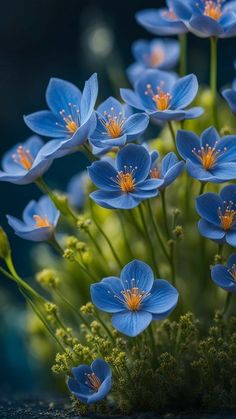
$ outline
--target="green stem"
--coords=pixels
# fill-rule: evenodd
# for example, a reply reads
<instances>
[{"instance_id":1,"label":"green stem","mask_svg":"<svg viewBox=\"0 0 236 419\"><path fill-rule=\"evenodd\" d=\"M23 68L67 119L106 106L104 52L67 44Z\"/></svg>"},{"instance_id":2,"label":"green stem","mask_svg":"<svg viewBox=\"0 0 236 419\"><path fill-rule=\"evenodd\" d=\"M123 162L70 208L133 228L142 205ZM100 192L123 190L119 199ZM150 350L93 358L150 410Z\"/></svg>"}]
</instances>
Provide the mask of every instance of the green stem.
<instances>
[{"instance_id":1,"label":"green stem","mask_svg":"<svg viewBox=\"0 0 236 419\"><path fill-rule=\"evenodd\" d=\"M227 312L228 311L232 296L232 293L228 292L227 295L224 306L222 313L222 315L225 315Z\"/></svg>"},{"instance_id":2,"label":"green stem","mask_svg":"<svg viewBox=\"0 0 236 419\"><path fill-rule=\"evenodd\" d=\"M147 330L149 334L152 350L153 361L153 365L156 365L157 359L157 351L155 339L152 327L152 324L150 324Z\"/></svg>"},{"instance_id":3,"label":"green stem","mask_svg":"<svg viewBox=\"0 0 236 419\"><path fill-rule=\"evenodd\" d=\"M107 261L105 256L100 246L97 241L93 236L89 230L86 231L86 232L88 235L90 239L94 245L94 246L98 252L99 255L101 255L105 263L107 264Z\"/></svg>"},{"instance_id":4,"label":"green stem","mask_svg":"<svg viewBox=\"0 0 236 419\"><path fill-rule=\"evenodd\" d=\"M170 260L171 270L172 282L175 287L176 285L176 276L175 259L175 242L173 241L170 246Z\"/></svg>"},{"instance_id":5,"label":"green stem","mask_svg":"<svg viewBox=\"0 0 236 419\"><path fill-rule=\"evenodd\" d=\"M54 291L63 302L69 307L72 312L73 310L74 315L79 318L80 321L84 323L86 327L90 330L90 325L79 310L75 308L65 296L57 289L54 290Z\"/></svg>"},{"instance_id":6,"label":"green stem","mask_svg":"<svg viewBox=\"0 0 236 419\"><path fill-rule=\"evenodd\" d=\"M83 149L85 153L91 162L97 161L100 160L97 156L93 155L93 154L90 149L89 146L84 143L83 145Z\"/></svg>"},{"instance_id":7,"label":"green stem","mask_svg":"<svg viewBox=\"0 0 236 419\"><path fill-rule=\"evenodd\" d=\"M212 109L213 124L217 129L219 128L218 124L217 103L217 38L215 37L211 37L210 40L211 44L210 75L210 84L213 104Z\"/></svg>"},{"instance_id":8,"label":"green stem","mask_svg":"<svg viewBox=\"0 0 236 419\"><path fill-rule=\"evenodd\" d=\"M149 213L154 230L155 233L158 241L160 245L165 256L170 263L170 258L167 250L163 240L161 234L158 229L157 225L154 218L152 210L150 201L148 200L147 199L147 204Z\"/></svg>"},{"instance_id":9,"label":"green stem","mask_svg":"<svg viewBox=\"0 0 236 419\"><path fill-rule=\"evenodd\" d=\"M158 276L160 276L159 270L156 262L154 248L153 250L153 245L149 236L148 232L148 228L142 208L141 203L138 207L140 216L142 223L148 246L149 246L150 251L154 268Z\"/></svg>"},{"instance_id":10,"label":"green stem","mask_svg":"<svg viewBox=\"0 0 236 419\"><path fill-rule=\"evenodd\" d=\"M163 214L164 224L166 232L167 238L170 238L170 234L169 230L167 214L166 205L165 193L165 189L163 189L160 194L161 196L162 206Z\"/></svg>"},{"instance_id":11,"label":"green stem","mask_svg":"<svg viewBox=\"0 0 236 419\"><path fill-rule=\"evenodd\" d=\"M207 183L205 182L200 182L200 184L199 195L203 194L205 188Z\"/></svg>"},{"instance_id":12,"label":"green stem","mask_svg":"<svg viewBox=\"0 0 236 419\"><path fill-rule=\"evenodd\" d=\"M179 69L180 77L181 77L185 76L187 73L187 34L184 33L179 35L180 49L180 71Z\"/></svg>"},{"instance_id":13,"label":"green stem","mask_svg":"<svg viewBox=\"0 0 236 419\"><path fill-rule=\"evenodd\" d=\"M96 312L94 315L95 318L97 319L104 329L113 342L115 341L115 339L111 332L105 323L101 318L97 311Z\"/></svg>"},{"instance_id":14,"label":"green stem","mask_svg":"<svg viewBox=\"0 0 236 419\"><path fill-rule=\"evenodd\" d=\"M131 259L133 259L135 258L131 247L129 241L127 237L125 226L125 223L124 223L122 211L120 210L118 214L119 219L122 231L123 236L127 251L128 252Z\"/></svg>"},{"instance_id":15,"label":"green stem","mask_svg":"<svg viewBox=\"0 0 236 419\"><path fill-rule=\"evenodd\" d=\"M174 149L177 155L179 156L179 154L176 146L175 131L173 125L171 121L168 121L168 126L171 134L172 142L173 140Z\"/></svg>"},{"instance_id":16,"label":"green stem","mask_svg":"<svg viewBox=\"0 0 236 419\"><path fill-rule=\"evenodd\" d=\"M48 240L48 244L52 246L59 255L63 256L64 252L63 250L57 241L54 235Z\"/></svg>"}]
</instances>

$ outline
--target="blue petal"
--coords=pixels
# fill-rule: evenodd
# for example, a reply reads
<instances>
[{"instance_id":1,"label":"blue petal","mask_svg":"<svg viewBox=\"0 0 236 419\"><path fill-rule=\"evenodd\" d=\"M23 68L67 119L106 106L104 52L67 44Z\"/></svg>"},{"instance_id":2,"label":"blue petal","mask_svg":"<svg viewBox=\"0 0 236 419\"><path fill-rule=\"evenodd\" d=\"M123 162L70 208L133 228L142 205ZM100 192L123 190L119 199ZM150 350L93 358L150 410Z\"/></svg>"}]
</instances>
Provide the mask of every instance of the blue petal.
<instances>
[{"instance_id":1,"label":"blue petal","mask_svg":"<svg viewBox=\"0 0 236 419\"><path fill-rule=\"evenodd\" d=\"M97 112L104 116L104 112L108 114L114 113L115 117L119 115L119 113L123 113L122 105L121 104L118 100L111 96L99 105L97 109Z\"/></svg>"},{"instance_id":2,"label":"blue petal","mask_svg":"<svg viewBox=\"0 0 236 419\"><path fill-rule=\"evenodd\" d=\"M236 179L236 162L223 162L223 161L214 166L211 171L213 175L217 177L221 182L225 182L227 181Z\"/></svg>"},{"instance_id":3,"label":"blue petal","mask_svg":"<svg viewBox=\"0 0 236 419\"><path fill-rule=\"evenodd\" d=\"M233 292L236 293L236 283L234 283L232 278L226 267L218 264L213 267L211 271L211 277L214 283L218 286L229 292Z\"/></svg>"},{"instance_id":4,"label":"blue petal","mask_svg":"<svg viewBox=\"0 0 236 419\"><path fill-rule=\"evenodd\" d=\"M158 185L156 185L155 189L148 190L142 189L141 189L137 187L133 193L132 191L132 196L135 198L139 199L141 202L141 200L153 198L157 196L159 192L157 188L162 186L163 184L163 180L161 180Z\"/></svg>"},{"instance_id":5,"label":"blue petal","mask_svg":"<svg viewBox=\"0 0 236 419\"><path fill-rule=\"evenodd\" d=\"M135 188L135 191L147 191L158 188L158 187L162 186L163 182L163 179L159 179L151 178L152 179L147 179L144 181L140 183L139 183L138 187Z\"/></svg>"},{"instance_id":6,"label":"blue petal","mask_svg":"<svg viewBox=\"0 0 236 419\"><path fill-rule=\"evenodd\" d=\"M102 383L97 392L93 393L92 395L88 397L88 404L92 404L103 399L110 391L112 383L111 377L107 377Z\"/></svg>"},{"instance_id":7,"label":"blue petal","mask_svg":"<svg viewBox=\"0 0 236 419\"><path fill-rule=\"evenodd\" d=\"M182 109L189 105L194 99L197 93L198 89L198 82L196 76L192 74L190 74L178 80L173 87L171 92L172 96L172 99L170 103L170 108L174 110L177 109Z\"/></svg>"},{"instance_id":8,"label":"blue petal","mask_svg":"<svg viewBox=\"0 0 236 419\"><path fill-rule=\"evenodd\" d=\"M228 185L223 188L220 193L220 196L222 200L228 202L228 204L231 200L235 205L236 203L236 185Z\"/></svg>"},{"instance_id":9,"label":"blue petal","mask_svg":"<svg viewBox=\"0 0 236 419\"><path fill-rule=\"evenodd\" d=\"M155 39L150 42L151 53L155 52L157 49L162 49L164 53L163 59L158 66L158 68L165 70L169 70L173 68L177 63L178 62L180 49L178 41L170 39Z\"/></svg>"},{"instance_id":10,"label":"blue petal","mask_svg":"<svg viewBox=\"0 0 236 419\"><path fill-rule=\"evenodd\" d=\"M233 265L236 265L236 253L232 254L229 258L227 262L227 268L230 269L231 269Z\"/></svg>"},{"instance_id":11,"label":"blue petal","mask_svg":"<svg viewBox=\"0 0 236 419\"><path fill-rule=\"evenodd\" d=\"M121 209L130 209L134 208L140 203L141 199L134 196L130 193L117 192L105 191L100 191L100 190L94 192L90 194L90 197L99 205L105 208L114 209L114 208Z\"/></svg>"},{"instance_id":12,"label":"blue petal","mask_svg":"<svg viewBox=\"0 0 236 419\"><path fill-rule=\"evenodd\" d=\"M120 171L125 171L125 167L135 169L134 177L136 182L136 184L144 180L148 177L150 171L151 163L151 159L149 154L145 148L140 145L128 144L123 149L119 151L116 158L117 170Z\"/></svg>"},{"instance_id":13,"label":"blue petal","mask_svg":"<svg viewBox=\"0 0 236 419\"><path fill-rule=\"evenodd\" d=\"M153 285L154 277L152 269L145 263L139 260L134 260L129 263L122 269L120 277L124 289L131 289L134 287L138 287L140 291L149 292Z\"/></svg>"},{"instance_id":14,"label":"blue petal","mask_svg":"<svg viewBox=\"0 0 236 419\"><path fill-rule=\"evenodd\" d=\"M139 97L135 92L130 89L126 89L122 88L121 90L120 88L120 93L121 97L125 102L131 106L136 109L145 110L145 108L142 102Z\"/></svg>"},{"instance_id":15,"label":"blue petal","mask_svg":"<svg viewBox=\"0 0 236 419\"><path fill-rule=\"evenodd\" d=\"M13 229L16 235L22 238L27 240L39 242L42 241L46 241L51 238L51 237L53 233L53 228L51 227L46 227L38 228L27 226L24 224L19 220L14 217L7 215L8 222L9 224Z\"/></svg>"},{"instance_id":16,"label":"blue petal","mask_svg":"<svg viewBox=\"0 0 236 419\"><path fill-rule=\"evenodd\" d=\"M217 161L219 162L223 162L221 161L227 162L236 161L236 136L234 135L228 135L220 139L220 140L216 146L216 149L220 151L219 156L218 154Z\"/></svg>"},{"instance_id":17,"label":"blue petal","mask_svg":"<svg viewBox=\"0 0 236 419\"><path fill-rule=\"evenodd\" d=\"M57 222L59 218L60 213L51 200L48 196L42 196L39 200L37 204L37 213L43 217L45 217L46 216L51 224L55 225Z\"/></svg>"},{"instance_id":18,"label":"blue petal","mask_svg":"<svg viewBox=\"0 0 236 419\"><path fill-rule=\"evenodd\" d=\"M126 70L127 76L131 84L134 85L138 79L142 74L145 68L145 67L143 64L135 62L136 63L131 64Z\"/></svg>"},{"instance_id":19,"label":"blue petal","mask_svg":"<svg viewBox=\"0 0 236 419\"><path fill-rule=\"evenodd\" d=\"M223 29L217 21L207 16L201 15L192 18L187 26L189 30L199 37L208 37L213 36L217 37L223 34Z\"/></svg>"},{"instance_id":20,"label":"blue petal","mask_svg":"<svg viewBox=\"0 0 236 419\"><path fill-rule=\"evenodd\" d=\"M161 172L162 176L166 176L164 175L175 165L179 162L179 161L175 153L174 152L170 152L162 159L161 166Z\"/></svg>"},{"instance_id":21,"label":"blue petal","mask_svg":"<svg viewBox=\"0 0 236 419\"><path fill-rule=\"evenodd\" d=\"M149 113L150 116L152 120L161 121L175 121L173 120L179 121L185 119L185 111L181 110L174 110L168 109L170 110L158 111L154 111Z\"/></svg>"},{"instance_id":22,"label":"blue petal","mask_svg":"<svg viewBox=\"0 0 236 419\"><path fill-rule=\"evenodd\" d=\"M100 380L102 383L107 377L111 377L112 373L111 369L108 364L108 363L103 360L104 359L99 359L99 358L92 362L91 367L92 370Z\"/></svg>"},{"instance_id":23,"label":"blue petal","mask_svg":"<svg viewBox=\"0 0 236 419\"><path fill-rule=\"evenodd\" d=\"M105 147L110 146L111 148L116 147L121 147L125 145L128 137L126 133L125 134L119 137L113 138L114 137L106 139L105 137L102 141L95 143L94 141L94 145L95 145L98 147ZM91 142L93 142L92 139Z\"/></svg>"},{"instance_id":24,"label":"blue petal","mask_svg":"<svg viewBox=\"0 0 236 419\"><path fill-rule=\"evenodd\" d=\"M101 310L110 313L114 313L118 312L123 311L125 307L121 300L123 298L121 292L123 288L122 284L119 278L114 277L105 278L101 283L92 284L90 288L91 296L93 303Z\"/></svg>"},{"instance_id":25,"label":"blue petal","mask_svg":"<svg viewBox=\"0 0 236 419\"><path fill-rule=\"evenodd\" d=\"M201 195L196 198L196 209L199 215L205 220L218 226L220 225L220 220L218 215L218 211L219 207L223 208L223 199L218 195L214 193L206 193Z\"/></svg>"},{"instance_id":26,"label":"blue petal","mask_svg":"<svg viewBox=\"0 0 236 419\"><path fill-rule=\"evenodd\" d=\"M177 290L167 281L162 279L154 280L153 286L148 297L144 299L141 305L140 309L155 314L161 314L174 309L177 303L179 295Z\"/></svg>"},{"instance_id":27,"label":"blue petal","mask_svg":"<svg viewBox=\"0 0 236 419\"><path fill-rule=\"evenodd\" d=\"M200 148L200 141L198 136L193 132L185 130L178 130L177 132L176 139L176 143L177 149L179 153L184 160L190 159L192 161L196 163L200 163L198 157L192 152L195 148L197 152Z\"/></svg>"},{"instance_id":28,"label":"blue petal","mask_svg":"<svg viewBox=\"0 0 236 419\"><path fill-rule=\"evenodd\" d=\"M227 231L226 234L225 238L227 243L233 247L236 247L236 231L234 230L230 231Z\"/></svg>"},{"instance_id":29,"label":"blue petal","mask_svg":"<svg viewBox=\"0 0 236 419\"><path fill-rule=\"evenodd\" d=\"M133 56L134 56L135 60L145 64L145 67L149 67L149 62L148 62L150 54L151 54L150 42L146 40L142 39L141 39L134 42L131 47Z\"/></svg>"},{"instance_id":30,"label":"blue petal","mask_svg":"<svg viewBox=\"0 0 236 419\"><path fill-rule=\"evenodd\" d=\"M85 86L82 95L81 100L80 111L81 119L81 123L85 123L90 117L94 109L94 108L98 93L98 86L97 75L95 72L90 78L90 79L85 82Z\"/></svg>"},{"instance_id":31,"label":"blue petal","mask_svg":"<svg viewBox=\"0 0 236 419\"><path fill-rule=\"evenodd\" d=\"M186 165L187 173L192 177L201 181L202 182L209 182L218 183L223 182L217 178L213 173L213 171L211 171L211 172L207 170L199 163L192 162L192 161L188 159L186 163Z\"/></svg>"},{"instance_id":32,"label":"blue petal","mask_svg":"<svg viewBox=\"0 0 236 419\"><path fill-rule=\"evenodd\" d=\"M140 11L135 15L137 22L150 32L156 35L173 35L178 34L185 33L187 30L184 24L178 20L173 20L168 19L168 8L160 8L158 9L147 9Z\"/></svg>"},{"instance_id":33,"label":"blue petal","mask_svg":"<svg viewBox=\"0 0 236 419\"><path fill-rule=\"evenodd\" d=\"M85 382L88 379L86 378L87 374L92 374L92 370L90 366L85 364L82 364L78 367L76 367L72 368L72 373L79 386L83 386L86 387ZM89 390L87 386L87 390L89 394Z\"/></svg>"},{"instance_id":34,"label":"blue petal","mask_svg":"<svg viewBox=\"0 0 236 419\"><path fill-rule=\"evenodd\" d=\"M205 112L203 108L201 107L195 107L191 108L185 111L185 118L183 118L187 120L191 119L195 119L199 117Z\"/></svg>"},{"instance_id":35,"label":"blue petal","mask_svg":"<svg viewBox=\"0 0 236 419\"><path fill-rule=\"evenodd\" d=\"M230 89L225 89L224 91L223 89L222 96L224 97L228 104L232 112L236 115L236 90Z\"/></svg>"},{"instance_id":36,"label":"blue petal","mask_svg":"<svg viewBox=\"0 0 236 419\"><path fill-rule=\"evenodd\" d=\"M216 142L220 141L220 137L217 131L214 127L210 127L203 131L203 132L200 137L200 146L205 148L207 145L213 148L214 147L216 146Z\"/></svg>"},{"instance_id":37,"label":"blue petal","mask_svg":"<svg viewBox=\"0 0 236 419\"><path fill-rule=\"evenodd\" d=\"M2 159L2 166L3 170L9 173L14 174L24 174L28 172L28 171L23 168L24 167L20 165L15 162L12 155L17 154L18 149L21 145L24 149L25 150L29 150L32 158L34 160L33 165L34 165L36 157L39 153L40 149L42 148L44 143L43 142L41 138L35 135L34 135L30 137L24 142L20 143L18 143L8 150L4 155Z\"/></svg>"},{"instance_id":38,"label":"blue petal","mask_svg":"<svg viewBox=\"0 0 236 419\"><path fill-rule=\"evenodd\" d=\"M83 387L80 385L78 385L77 381L70 377L69 377L67 381L67 385L71 393L75 395L78 399L85 403L87 403L87 400L90 393L88 386L87 388Z\"/></svg>"},{"instance_id":39,"label":"blue petal","mask_svg":"<svg viewBox=\"0 0 236 419\"><path fill-rule=\"evenodd\" d=\"M181 20L187 21L191 18L193 11L193 7L191 3L191 2L179 0L175 0L172 2L172 6L175 13Z\"/></svg>"},{"instance_id":40,"label":"blue petal","mask_svg":"<svg viewBox=\"0 0 236 419\"><path fill-rule=\"evenodd\" d=\"M201 219L198 223L198 228L201 235L207 238L214 240L220 240L224 239L225 235L225 232L219 227L215 225L210 223L207 221L203 219Z\"/></svg>"},{"instance_id":41,"label":"blue petal","mask_svg":"<svg viewBox=\"0 0 236 419\"><path fill-rule=\"evenodd\" d=\"M71 106L68 104L76 105L79 109L81 98L81 93L79 89L73 84L67 81L57 78L51 78L48 85L46 92L46 100L49 107L55 115L60 116L59 111L64 110L67 115L71 113Z\"/></svg>"},{"instance_id":42,"label":"blue petal","mask_svg":"<svg viewBox=\"0 0 236 419\"><path fill-rule=\"evenodd\" d=\"M105 161L99 161L92 163L92 164L88 169L88 173L91 179L96 186L106 191L120 191L120 187L116 184L117 178L117 172L113 166L109 163Z\"/></svg>"},{"instance_id":43,"label":"blue petal","mask_svg":"<svg viewBox=\"0 0 236 419\"><path fill-rule=\"evenodd\" d=\"M67 189L69 201L72 206L76 208L82 209L84 206L87 196L87 186L89 179L87 172L83 171L73 176L70 180L68 184Z\"/></svg>"},{"instance_id":44,"label":"blue petal","mask_svg":"<svg viewBox=\"0 0 236 419\"><path fill-rule=\"evenodd\" d=\"M136 113L138 114L131 115L126 121L123 128L127 134L128 138L129 141L137 138L144 133L149 123L149 118L146 114L142 113Z\"/></svg>"},{"instance_id":45,"label":"blue petal","mask_svg":"<svg viewBox=\"0 0 236 419\"><path fill-rule=\"evenodd\" d=\"M46 111L41 111L33 113L29 115L24 116L24 120L27 126L33 131L41 135L47 136L49 137L64 138L68 137L68 131L64 125L64 121L59 117L60 115L56 116L50 111L44 110Z\"/></svg>"},{"instance_id":46,"label":"blue petal","mask_svg":"<svg viewBox=\"0 0 236 419\"><path fill-rule=\"evenodd\" d=\"M117 313L112 316L112 323L113 327L117 329L120 332L128 336L133 337L137 336L139 334L148 327L152 320L152 316L151 313L143 311L127 311L123 312Z\"/></svg>"},{"instance_id":47,"label":"blue petal","mask_svg":"<svg viewBox=\"0 0 236 419\"><path fill-rule=\"evenodd\" d=\"M161 188L164 188L170 185L182 172L184 168L184 163L183 161L179 161L167 171L164 177L164 182Z\"/></svg>"}]
</instances>

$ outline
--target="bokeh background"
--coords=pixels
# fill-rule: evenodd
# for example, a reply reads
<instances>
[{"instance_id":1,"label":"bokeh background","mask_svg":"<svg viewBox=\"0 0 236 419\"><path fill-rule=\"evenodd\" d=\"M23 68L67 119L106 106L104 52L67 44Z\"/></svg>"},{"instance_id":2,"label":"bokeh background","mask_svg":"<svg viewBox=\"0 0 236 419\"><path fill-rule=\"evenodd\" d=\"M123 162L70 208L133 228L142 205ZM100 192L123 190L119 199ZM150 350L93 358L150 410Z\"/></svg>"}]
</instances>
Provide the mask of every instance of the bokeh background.
<instances>
[{"instance_id":1,"label":"bokeh background","mask_svg":"<svg viewBox=\"0 0 236 419\"><path fill-rule=\"evenodd\" d=\"M162 6L165 2L156 0L142 0L113 2L107 0L38 0L11 0L11 2L1 2L0 29L0 156L15 143L25 139L31 134L23 120L23 115L46 108L44 94L50 77L54 76L66 79L82 87L83 83L96 70L99 77L99 101L104 100L108 95L119 95L119 87L126 87L128 83L125 74L125 69L133 60L130 48L133 41L139 38L151 39L152 35L136 24L134 17L136 11L148 7L153 8ZM25 334L25 317L24 302L13 284L0 276L0 346L1 374L0 387L2 392L42 391L52 384L49 371L46 377L41 367L27 348L27 338ZM7 231L11 240L16 267L25 278L33 274L32 244L17 238L7 226L5 214L20 216L23 208L30 199L39 197L39 193L34 186L17 186L0 183L0 223ZM201 83L208 83L208 62L209 46L207 41L189 35L188 71L196 73ZM54 163L47 176L52 186L64 190L71 176L86 166L86 160L79 155L59 159ZM236 57L235 39L220 43L219 66L219 87L231 82L234 76L233 62Z\"/></svg>"}]
</instances>

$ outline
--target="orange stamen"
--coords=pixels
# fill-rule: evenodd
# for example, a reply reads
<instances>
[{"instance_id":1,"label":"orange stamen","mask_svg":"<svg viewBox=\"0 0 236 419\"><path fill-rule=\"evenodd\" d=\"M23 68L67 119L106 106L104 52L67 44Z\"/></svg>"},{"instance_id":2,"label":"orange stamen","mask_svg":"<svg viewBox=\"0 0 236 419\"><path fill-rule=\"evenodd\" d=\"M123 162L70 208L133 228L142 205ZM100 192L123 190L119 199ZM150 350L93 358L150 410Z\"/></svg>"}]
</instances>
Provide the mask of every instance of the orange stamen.
<instances>
[{"instance_id":1,"label":"orange stamen","mask_svg":"<svg viewBox=\"0 0 236 419\"><path fill-rule=\"evenodd\" d=\"M221 224L221 228L222 226L223 230L227 231L231 229L233 225L236 220L236 212L233 208L232 210L233 203L231 201L228 206L226 206L223 212L221 208L218 208L218 214Z\"/></svg>"},{"instance_id":2,"label":"orange stamen","mask_svg":"<svg viewBox=\"0 0 236 419\"><path fill-rule=\"evenodd\" d=\"M35 221L36 225L37 228L46 227L51 227L51 225L47 217L42 218L42 217L38 215L34 215L33 217Z\"/></svg>"},{"instance_id":3,"label":"orange stamen","mask_svg":"<svg viewBox=\"0 0 236 419\"><path fill-rule=\"evenodd\" d=\"M160 178L160 174L158 168L157 167L153 168L150 172L150 177L155 179L159 179Z\"/></svg>"},{"instance_id":4,"label":"orange stamen","mask_svg":"<svg viewBox=\"0 0 236 419\"><path fill-rule=\"evenodd\" d=\"M150 62L150 67L157 67L163 62L165 58L165 54L162 48L158 47L152 52L151 56L150 54L149 64Z\"/></svg>"},{"instance_id":5,"label":"orange stamen","mask_svg":"<svg viewBox=\"0 0 236 419\"><path fill-rule=\"evenodd\" d=\"M201 149L197 151L195 147L192 151L193 153L198 159L201 163L204 168L204 169L208 170L212 168L215 164L220 154L221 155L228 150L227 149L226 147L222 150L216 149L216 147L217 141L213 147L210 147L207 143L205 147L201 147Z\"/></svg>"},{"instance_id":6,"label":"orange stamen","mask_svg":"<svg viewBox=\"0 0 236 419\"><path fill-rule=\"evenodd\" d=\"M116 138L122 135L124 125L125 121L125 118L122 112L121 113L120 111L118 115L115 115L115 111L113 107L111 108L111 112L109 115L106 111L102 114L104 115L104 119L100 117L100 121L105 128L106 130L107 131L103 134L108 133L111 138Z\"/></svg>"},{"instance_id":7,"label":"orange stamen","mask_svg":"<svg viewBox=\"0 0 236 419\"><path fill-rule=\"evenodd\" d=\"M130 174L129 172L125 173L121 171L121 172L118 173L118 183L122 191L128 193L126 192L131 192L134 190L135 186L135 180L133 177L132 171Z\"/></svg>"},{"instance_id":8,"label":"orange stamen","mask_svg":"<svg viewBox=\"0 0 236 419\"><path fill-rule=\"evenodd\" d=\"M172 98L169 92L164 92L162 89L162 85L163 87L164 83L161 83L161 85L156 87L157 93L154 93L150 84L147 84L147 89L145 92L146 95L150 95L155 103L158 110L163 111L168 109Z\"/></svg>"},{"instance_id":9,"label":"orange stamen","mask_svg":"<svg viewBox=\"0 0 236 419\"><path fill-rule=\"evenodd\" d=\"M92 374L86 374L87 380L89 380L85 383L90 387L96 392L98 391L101 385L101 381L100 380L96 375L95 373L90 373Z\"/></svg>"},{"instance_id":10,"label":"orange stamen","mask_svg":"<svg viewBox=\"0 0 236 419\"><path fill-rule=\"evenodd\" d=\"M15 163L19 164L26 170L30 170L33 164L33 159L31 155L30 150L24 150L23 146L19 146L17 149L17 154L14 154L12 157L15 162Z\"/></svg>"},{"instance_id":11,"label":"orange stamen","mask_svg":"<svg viewBox=\"0 0 236 419\"><path fill-rule=\"evenodd\" d=\"M221 18L222 14L222 0L212 1L214 0L207 0L205 3L204 11L203 13L204 15L209 17L214 20L218 21Z\"/></svg>"}]
</instances>

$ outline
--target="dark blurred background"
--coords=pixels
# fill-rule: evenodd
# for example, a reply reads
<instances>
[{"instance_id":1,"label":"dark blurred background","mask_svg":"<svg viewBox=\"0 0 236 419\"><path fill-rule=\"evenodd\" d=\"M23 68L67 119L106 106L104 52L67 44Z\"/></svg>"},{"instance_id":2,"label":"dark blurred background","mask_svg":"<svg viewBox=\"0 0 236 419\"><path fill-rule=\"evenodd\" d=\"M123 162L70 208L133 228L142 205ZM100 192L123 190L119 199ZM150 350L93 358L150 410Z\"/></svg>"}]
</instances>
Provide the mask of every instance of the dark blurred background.
<instances>
[{"instance_id":1,"label":"dark blurred background","mask_svg":"<svg viewBox=\"0 0 236 419\"><path fill-rule=\"evenodd\" d=\"M23 115L45 108L45 90L50 77L54 76L66 79L82 87L84 82L96 70L99 77L99 101L103 100L109 95L118 95L118 88L127 86L125 69L133 60L130 49L132 42L138 38L150 39L154 37L136 24L134 17L135 12L144 8L160 7L164 2L156 0L144 0L112 2L108 0L20 0L1 2L0 29L0 155L17 142L24 140L31 134L23 120ZM0 354L2 379L0 385L6 391L16 391L40 388L40 368L26 356L25 347L27 343L23 334L24 324L24 311L19 316L19 307L24 303L13 285L0 276L1 338ZM32 260L30 256L32 244L16 237L6 224L5 213L20 216L23 208L30 199L39 197L39 193L34 186L18 186L0 183L0 224L6 229L10 236L17 268L25 277L32 273ZM188 72L194 72L202 83L207 83L209 48L208 41L189 36L188 63ZM47 176L52 186L64 189L70 177L84 167L86 161L77 155L55 161ZM219 87L231 82L234 76L233 64L235 48L235 39L220 42L219 67Z\"/></svg>"}]
</instances>

